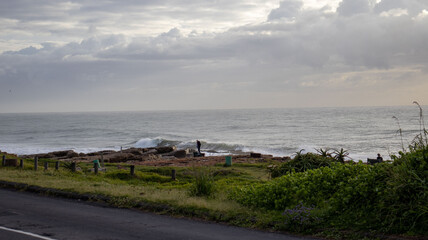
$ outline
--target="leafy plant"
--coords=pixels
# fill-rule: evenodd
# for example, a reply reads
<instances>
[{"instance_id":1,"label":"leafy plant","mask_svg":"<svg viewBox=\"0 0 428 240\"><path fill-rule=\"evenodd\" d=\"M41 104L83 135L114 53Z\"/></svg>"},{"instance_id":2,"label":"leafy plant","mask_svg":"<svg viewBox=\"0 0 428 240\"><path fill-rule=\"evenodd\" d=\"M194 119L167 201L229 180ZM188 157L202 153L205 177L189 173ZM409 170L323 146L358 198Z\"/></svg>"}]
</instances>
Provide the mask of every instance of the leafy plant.
<instances>
[{"instance_id":1,"label":"leafy plant","mask_svg":"<svg viewBox=\"0 0 428 240\"><path fill-rule=\"evenodd\" d=\"M334 159L335 159L340 162L343 163L346 161L344 160L351 159L349 156L349 152L348 151L343 149L342 147L340 150L334 150Z\"/></svg>"},{"instance_id":2,"label":"leafy plant","mask_svg":"<svg viewBox=\"0 0 428 240\"><path fill-rule=\"evenodd\" d=\"M287 162L275 167L269 169L272 177L273 178L279 177L289 173L296 172L302 172L306 171L310 169L314 169L325 166L329 166L334 160L330 157L326 157L311 153L301 154L302 150L295 154L295 157L291 161Z\"/></svg>"},{"instance_id":3,"label":"leafy plant","mask_svg":"<svg viewBox=\"0 0 428 240\"><path fill-rule=\"evenodd\" d=\"M427 231L428 221L428 209L427 205L428 199L428 146L421 147L410 148L410 152L404 153L400 152L400 156L393 156L394 162L394 167L390 174L390 179L387 184L389 190L385 193L385 216L388 220L384 227L390 230L392 229L397 232L407 231L411 230L416 232Z\"/></svg>"},{"instance_id":4,"label":"leafy plant","mask_svg":"<svg viewBox=\"0 0 428 240\"><path fill-rule=\"evenodd\" d=\"M213 174L211 170L202 168L194 168L193 172L194 176L194 180L191 186L190 187L189 192L190 196L203 196L208 197L212 195L215 191L215 183Z\"/></svg>"},{"instance_id":5,"label":"leafy plant","mask_svg":"<svg viewBox=\"0 0 428 240\"><path fill-rule=\"evenodd\" d=\"M315 149L318 153L320 156L328 158L332 158L332 154L331 151L330 153L331 149L325 149L325 150L321 148L317 149Z\"/></svg>"}]
</instances>

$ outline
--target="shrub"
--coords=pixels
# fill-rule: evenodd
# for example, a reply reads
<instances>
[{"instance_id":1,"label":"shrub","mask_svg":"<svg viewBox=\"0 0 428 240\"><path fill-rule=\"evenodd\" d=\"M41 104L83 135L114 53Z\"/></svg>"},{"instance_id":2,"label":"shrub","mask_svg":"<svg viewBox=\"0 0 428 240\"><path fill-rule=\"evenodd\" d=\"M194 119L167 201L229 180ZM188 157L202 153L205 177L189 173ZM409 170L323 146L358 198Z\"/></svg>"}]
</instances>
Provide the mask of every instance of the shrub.
<instances>
[{"instance_id":1,"label":"shrub","mask_svg":"<svg viewBox=\"0 0 428 240\"><path fill-rule=\"evenodd\" d=\"M428 146L422 149L412 150L408 153L403 153L395 159L394 164L384 163L372 165L366 165L361 162L356 164L348 164L332 163L330 167L322 167L298 173L294 172L277 178L265 183L238 188L230 194L231 198L244 205L269 210L284 211L284 209L295 209L300 204L307 206L313 206L322 212L324 223L336 227L366 229L375 229L383 232L396 233L427 233L428 219Z\"/></svg>"},{"instance_id":2,"label":"shrub","mask_svg":"<svg viewBox=\"0 0 428 240\"><path fill-rule=\"evenodd\" d=\"M314 226L315 226L320 222L320 218L318 218L314 212L315 209L312 207L307 207L300 203L296 206L294 208L288 209L285 210L282 215L284 216L284 224L286 229L299 232L306 231Z\"/></svg>"},{"instance_id":3,"label":"shrub","mask_svg":"<svg viewBox=\"0 0 428 240\"><path fill-rule=\"evenodd\" d=\"M215 184L213 174L210 170L208 170L201 168L195 168L193 172L194 176L194 181L190 187L189 191L189 195L192 196L204 196L208 197L212 195L215 191Z\"/></svg>"},{"instance_id":4,"label":"shrub","mask_svg":"<svg viewBox=\"0 0 428 240\"><path fill-rule=\"evenodd\" d=\"M281 210L295 206L300 202L306 205L324 206L326 202L337 205L346 205L358 195L365 197L369 194L364 192L374 188L376 178L359 174L364 172L368 173L381 165L371 166L360 163L355 165L347 164L332 163L331 167L323 167L298 173L291 173L275 179L265 184L254 185L238 189L232 194L232 198L245 205L259 207L272 210Z\"/></svg>"},{"instance_id":5,"label":"shrub","mask_svg":"<svg viewBox=\"0 0 428 240\"><path fill-rule=\"evenodd\" d=\"M421 146L418 148L411 148L409 153L400 153L399 157L393 155L394 163L394 167L391 172L389 181L387 182L388 190L384 197L385 208L383 213L386 219L384 227L397 232L407 231L424 232L428 232L428 155L428 146Z\"/></svg>"},{"instance_id":6,"label":"shrub","mask_svg":"<svg viewBox=\"0 0 428 240\"><path fill-rule=\"evenodd\" d=\"M303 172L310 169L314 169L319 168L325 166L330 166L334 161L334 159L328 156L324 156L313 153L302 154L301 151L296 154L296 156L290 161L282 164L276 167L270 169L270 173L272 178L280 177L286 174L294 172Z\"/></svg>"}]
</instances>

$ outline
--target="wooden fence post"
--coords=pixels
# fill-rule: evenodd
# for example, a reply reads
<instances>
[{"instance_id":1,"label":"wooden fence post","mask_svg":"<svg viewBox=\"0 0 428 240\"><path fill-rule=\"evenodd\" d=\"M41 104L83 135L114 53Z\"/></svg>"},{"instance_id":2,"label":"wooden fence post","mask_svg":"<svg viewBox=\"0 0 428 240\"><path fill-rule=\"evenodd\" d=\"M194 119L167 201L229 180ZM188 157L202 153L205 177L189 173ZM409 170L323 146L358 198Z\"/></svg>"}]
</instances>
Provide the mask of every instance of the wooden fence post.
<instances>
[{"instance_id":1,"label":"wooden fence post","mask_svg":"<svg viewBox=\"0 0 428 240\"><path fill-rule=\"evenodd\" d=\"M48 162L44 162L44 169L45 171L48 170Z\"/></svg>"},{"instance_id":2,"label":"wooden fence post","mask_svg":"<svg viewBox=\"0 0 428 240\"><path fill-rule=\"evenodd\" d=\"M101 167L104 168L104 163L103 152L101 152Z\"/></svg>"},{"instance_id":3,"label":"wooden fence post","mask_svg":"<svg viewBox=\"0 0 428 240\"><path fill-rule=\"evenodd\" d=\"M38 156L35 156L34 159L34 170L37 171L38 167Z\"/></svg>"},{"instance_id":4,"label":"wooden fence post","mask_svg":"<svg viewBox=\"0 0 428 240\"><path fill-rule=\"evenodd\" d=\"M60 163L58 160L55 164L55 170L59 170L59 167Z\"/></svg>"},{"instance_id":5,"label":"wooden fence post","mask_svg":"<svg viewBox=\"0 0 428 240\"><path fill-rule=\"evenodd\" d=\"M172 172L171 179L175 181L176 179L176 170L174 169L172 169Z\"/></svg>"},{"instance_id":6,"label":"wooden fence post","mask_svg":"<svg viewBox=\"0 0 428 240\"><path fill-rule=\"evenodd\" d=\"M131 165L130 168L130 172L131 176L134 176L135 174L135 165Z\"/></svg>"},{"instance_id":7,"label":"wooden fence post","mask_svg":"<svg viewBox=\"0 0 428 240\"><path fill-rule=\"evenodd\" d=\"M99 164L96 162L94 162L94 173L97 174L98 174L98 170Z\"/></svg>"},{"instance_id":8,"label":"wooden fence post","mask_svg":"<svg viewBox=\"0 0 428 240\"><path fill-rule=\"evenodd\" d=\"M2 166L5 166L6 162L6 157L4 154L2 157Z\"/></svg>"},{"instance_id":9,"label":"wooden fence post","mask_svg":"<svg viewBox=\"0 0 428 240\"><path fill-rule=\"evenodd\" d=\"M72 172L76 172L76 162L72 162L71 164Z\"/></svg>"},{"instance_id":10,"label":"wooden fence post","mask_svg":"<svg viewBox=\"0 0 428 240\"><path fill-rule=\"evenodd\" d=\"M24 162L22 158L20 161L20 167L22 170L24 166Z\"/></svg>"}]
</instances>

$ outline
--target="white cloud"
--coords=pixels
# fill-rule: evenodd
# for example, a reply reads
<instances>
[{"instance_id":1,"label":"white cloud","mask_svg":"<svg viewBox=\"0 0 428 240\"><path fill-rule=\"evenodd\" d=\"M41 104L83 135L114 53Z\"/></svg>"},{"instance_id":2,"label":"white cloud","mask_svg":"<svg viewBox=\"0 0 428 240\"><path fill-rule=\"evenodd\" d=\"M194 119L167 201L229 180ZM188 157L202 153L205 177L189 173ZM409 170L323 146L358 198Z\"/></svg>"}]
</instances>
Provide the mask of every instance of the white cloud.
<instances>
[{"instance_id":1,"label":"white cloud","mask_svg":"<svg viewBox=\"0 0 428 240\"><path fill-rule=\"evenodd\" d=\"M423 11L417 15L415 19L418 20L422 20L422 21L427 18L428 18L428 10L424 9L425 10L421 10Z\"/></svg>"},{"instance_id":2,"label":"white cloud","mask_svg":"<svg viewBox=\"0 0 428 240\"><path fill-rule=\"evenodd\" d=\"M393 9L386 11L385 11L381 13L380 14L381 17L397 17L405 15L408 15L408 11L407 9L395 8L397 9Z\"/></svg>"},{"instance_id":3,"label":"white cloud","mask_svg":"<svg viewBox=\"0 0 428 240\"><path fill-rule=\"evenodd\" d=\"M5 32L0 33L0 45L11 43L0 55L0 83L3 89L13 89L14 98L0 93L0 111L24 111L38 105L57 111L62 106L75 106L76 110L121 110L117 102L126 103L127 110L186 108L220 108L266 106L317 106L334 104L361 105L375 105L404 103L406 95L394 96L404 85L409 92L419 95L410 97L428 101L421 88L427 89L428 65L428 27L427 8L425 2L414 0L351 1L345 0L337 4L337 11L332 11L327 2L311 5L306 1L288 0L277 3L254 0L245 4L228 1L180 1L180 5L167 1L146 1L136 4L112 1L87 3L82 1L48 6L48 2L38 2L40 14L29 13L21 5L0 3L2 17L10 19L0 26ZM359 95L376 95L381 88L382 98L371 97L363 101ZM53 9L62 9L66 14L41 14ZM28 35L23 35L11 30L12 26ZM298 98L307 98L299 103ZM200 98L194 102L188 99Z\"/></svg>"}]
</instances>

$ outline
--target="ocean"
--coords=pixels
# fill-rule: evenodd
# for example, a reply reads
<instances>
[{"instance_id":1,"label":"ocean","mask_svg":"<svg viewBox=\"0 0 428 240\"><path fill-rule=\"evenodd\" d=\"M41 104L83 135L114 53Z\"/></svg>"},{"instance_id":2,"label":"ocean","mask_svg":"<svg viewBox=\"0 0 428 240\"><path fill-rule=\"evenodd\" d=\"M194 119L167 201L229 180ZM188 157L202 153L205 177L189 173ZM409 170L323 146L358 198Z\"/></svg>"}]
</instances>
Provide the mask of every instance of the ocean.
<instances>
[{"instance_id":1,"label":"ocean","mask_svg":"<svg viewBox=\"0 0 428 240\"><path fill-rule=\"evenodd\" d=\"M90 152L109 149L118 150L122 148L167 146L174 145L178 148L195 148L195 142L198 138L202 143L202 151L209 155L238 154L244 152L256 152L278 156L291 156L298 151L313 152L320 148L343 149L347 150L354 161L365 160L369 157L374 158L378 152L387 160L390 154L396 154L402 147L398 123L394 116L398 119L402 130L404 147L408 145L420 131L419 110L416 105L394 107L365 107L319 108L218 110L178 111L102 112L67 113L0 113L0 150L21 155L72 149L77 152Z\"/></svg>"}]
</instances>

